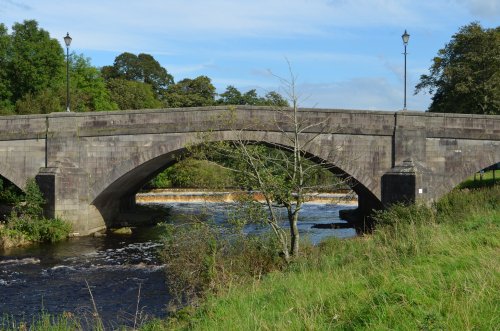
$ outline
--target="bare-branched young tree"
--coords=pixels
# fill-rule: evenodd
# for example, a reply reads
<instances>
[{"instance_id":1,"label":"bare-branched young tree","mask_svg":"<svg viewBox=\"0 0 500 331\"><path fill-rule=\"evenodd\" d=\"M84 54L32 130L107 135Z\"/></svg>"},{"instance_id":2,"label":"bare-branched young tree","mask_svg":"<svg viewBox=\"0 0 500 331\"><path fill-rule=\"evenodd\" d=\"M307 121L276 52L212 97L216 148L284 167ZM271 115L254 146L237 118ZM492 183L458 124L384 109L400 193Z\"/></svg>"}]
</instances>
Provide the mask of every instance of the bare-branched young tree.
<instances>
[{"instance_id":1,"label":"bare-branched young tree","mask_svg":"<svg viewBox=\"0 0 500 331\"><path fill-rule=\"evenodd\" d=\"M266 207L264 213L247 213L256 217L258 221L268 224L278 240L283 258L288 261L299 254L300 238L298 226L299 216L304 204L318 193L346 187L347 176L325 183L314 180L319 170L333 168L331 161L335 159L334 155L329 156L327 161L314 158L309 151L313 150L316 140L327 134L335 133L329 132L328 117L321 120L307 120L301 116L299 106L299 96L296 92L296 78L289 64L290 77L286 79L276 76L280 81L283 90L291 107L277 107L273 109L274 114L273 133L262 127L269 127L269 123L262 123L257 120L248 119L242 127L241 121L236 121L237 109L231 109L217 120L218 124L224 122L225 127L235 124L231 131L230 137L221 137L216 130L199 138L203 143L192 148L193 155L209 160L234 172L239 187L247 191L246 200L255 205L258 192ZM274 134L274 140L281 142L270 147L262 144L269 134ZM283 225L288 221L289 235ZM332 155L336 149L330 147ZM250 139L249 131L253 135Z\"/></svg>"}]
</instances>

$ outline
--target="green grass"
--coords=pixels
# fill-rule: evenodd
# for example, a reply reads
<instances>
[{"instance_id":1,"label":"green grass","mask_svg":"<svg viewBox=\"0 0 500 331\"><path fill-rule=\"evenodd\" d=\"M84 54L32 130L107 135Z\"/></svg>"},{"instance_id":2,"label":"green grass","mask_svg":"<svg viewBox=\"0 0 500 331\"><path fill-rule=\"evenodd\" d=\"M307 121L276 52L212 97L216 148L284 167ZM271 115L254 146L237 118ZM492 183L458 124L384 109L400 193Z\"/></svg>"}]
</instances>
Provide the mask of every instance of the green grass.
<instances>
[{"instance_id":1,"label":"green grass","mask_svg":"<svg viewBox=\"0 0 500 331\"><path fill-rule=\"evenodd\" d=\"M7 316L3 316L0 320L0 329L4 331L16 331L20 330L43 331L56 331L79 330L83 330L83 324L72 316L68 315L54 316L44 312L42 312L38 318L34 318L30 323L22 322L17 322Z\"/></svg>"},{"instance_id":2,"label":"green grass","mask_svg":"<svg viewBox=\"0 0 500 331\"><path fill-rule=\"evenodd\" d=\"M371 235L349 240L332 239L309 251L307 258L294 264L288 271L272 273L260 281L254 280L246 284L228 288L225 293L210 297L194 312L183 311L168 322L156 321L144 330L181 329L208 330L329 330L494 330L500 328L500 229L500 187L487 190L456 191L444 198L433 208L422 206L403 207L397 206L378 217L383 224Z\"/></svg>"},{"instance_id":3,"label":"green grass","mask_svg":"<svg viewBox=\"0 0 500 331\"><path fill-rule=\"evenodd\" d=\"M476 174L474 180L474 175L471 176L464 181L458 185L458 188L464 189L465 188L471 189L485 187L489 187L495 185L495 184L500 185L500 171L498 170L495 171L491 170L483 173L481 180L480 174ZM495 173L495 179L493 176Z\"/></svg>"}]
</instances>

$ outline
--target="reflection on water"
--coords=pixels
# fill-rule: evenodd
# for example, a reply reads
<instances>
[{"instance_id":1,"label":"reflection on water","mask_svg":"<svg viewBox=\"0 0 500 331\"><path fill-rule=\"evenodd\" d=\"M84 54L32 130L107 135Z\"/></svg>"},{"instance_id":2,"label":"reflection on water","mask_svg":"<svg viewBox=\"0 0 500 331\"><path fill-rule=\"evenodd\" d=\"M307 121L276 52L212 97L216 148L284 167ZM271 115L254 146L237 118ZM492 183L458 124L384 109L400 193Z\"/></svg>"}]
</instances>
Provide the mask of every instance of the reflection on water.
<instances>
[{"instance_id":1,"label":"reflection on water","mask_svg":"<svg viewBox=\"0 0 500 331\"><path fill-rule=\"evenodd\" d=\"M0 315L6 314L17 319L31 320L31 316L39 314L42 309L48 313L57 314L68 312L90 316L92 304L85 280L89 284L100 315L108 326L132 325L136 311L138 289L140 283L141 291L139 306L142 317L149 316L164 317L169 299L168 290L165 284L162 266L157 256L157 251L160 244L156 227L135 229L132 236L117 236L73 238L67 241L51 245L42 245L11 250L0 256ZM299 224L299 229L303 235L308 236L312 242L316 243L329 236L335 236L343 238L356 236L354 229L316 229L311 227L315 224L343 223L338 216L338 210L356 207L321 204L309 204L304 206ZM172 203L170 219L174 219L182 215L197 215L201 213L211 215L218 222L225 222L227 209L231 208L231 204L223 203ZM246 231L259 231L254 227L248 227Z\"/></svg>"}]
</instances>

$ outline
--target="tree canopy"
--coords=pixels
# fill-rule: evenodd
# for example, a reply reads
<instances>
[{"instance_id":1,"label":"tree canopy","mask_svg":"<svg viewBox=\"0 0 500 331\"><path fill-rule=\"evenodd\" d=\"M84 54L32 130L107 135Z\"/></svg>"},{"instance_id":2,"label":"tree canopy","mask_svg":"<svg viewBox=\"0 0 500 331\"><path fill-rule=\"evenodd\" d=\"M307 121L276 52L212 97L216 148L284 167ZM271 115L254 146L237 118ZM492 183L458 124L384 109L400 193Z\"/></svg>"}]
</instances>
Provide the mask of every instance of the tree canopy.
<instances>
[{"instance_id":1,"label":"tree canopy","mask_svg":"<svg viewBox=\"0 0 500 331\"><path fill-rule=\"evenodd\" d=\"M216 89L209 77L184 78L175 83L173 77L152 55L143 53L136 55L125 51L116 57L113 64L99 68L92 66L89 58L72 53L69 57L69 64L71 111L83 112L103 110L209 106L218 104L233 105L261 105L288 106L287 101L277 92L269 92L263 97L259 96L255 89L242 93L232 86L228 86L226 91L216 100ZM36 20L27 20L22 23L13 24L11 34L4 24L0 23L0 114L32 114L64 111L66 103L66 59L64 50L58 40L50 37L49 33L38 26Z\"/></svg>"},{"instance_id":2,"label":"tree canopy","mask_svg":"<svg viewBox=\"0 0 500 331\"><path fill-rule=\"evenodd\" d=\"M15 23L12 28L12 32L9 36L6 25L0 24L0 85L0 112L4 114L31 114L64 111L66 100L66 81L65 77L66 63L63 49L57 40L50 37L48 32L38 27L38 23L34 20L27 20L22 23ZM90 60L82 55L71 54L69 59L71 107L72 111L86 111L109 110L118 109L116 103L112 102L99 70L90 64Z\"/></svg>"},{"instance_id":3,"label":"tree canopy","mask_svg":"<svg viewBox=\"0 0 500 331\"><path fill-rule=\"evenodd\" d=\"M169 86L164 95L164 102L166 107L187 107L210 106L215 103L216 88L213 85L210 78L206 76L200 76L193 79L185 78L177 83Z\"/></svg>"},{"instance_id":4,"label":"tree canopy","mask_svg":"<svg viewBox=\"0 0 500 331\"><path fill-rule=\"evenodd\" d=\"M231 85L226 87L226 91L220 94L220 97L217 101L218 104L229 105L246 105L267 106L288 107L289 105L287 100L283 98L280 94L274 91L269 92L263 97L259 97L255 89L252 89L242 94L238 89Z\"/></svg>"},{"instance_id":5,"label":"tree canopy","mask_svg":"<svg viewBox=\"0 0 500 331\"><path fill-rule=\"evenodd\" d=\"M11 50L8 58L9 60L7 67L8 74L11 81L11 91L14 99L18 99L28 93L35 94L43 89L53 87L60 83L63 78L64 60L64 53L58 41L50 37L48 32L38 27L38 23L33 20L28 20L21 23L15 23L12 28L13 30L11 37Z\"/></svg>"},{"instance_id":6,"label":"tree canopy","mask_svg":"<svg viewBox=\"0 0 500 331\"><path fill-rule=\"evenodd\" d=\"M112 100L118 104L119 109L139 109L158 108L162 106L161 102L156 98L153 89L151 85L135 81L134 81L115 78L108 81L107 86L110 92Z\"/></svg>"},{"instance_id":7,"label":"tree canopy","mask_svg":"<svg viewBox=\"0 0 500 331\"><path fill-rule=\"evenodd\" d=\"M173 76L168 73L166 69L161 66L157 60L156 61L152 55L142 53L138 55L126 52L124 52L116 57L112 66L104 66L101 70L106 80L119 78L125 80L141 82L151 85L157 96L160 96L173 82Z\"/></svg>"},{"instance_id":8,"label":"tree canopy","mask_svg":"<svg viewBox=\"0 0 500 331\"><path fill-rule=\"evenodd\" d=\"M64 51L56 40L51 38L48 32L38 27L38 23L33 20L27 20L22 23L14 23L10 36L5 24L0 24L0 68L0 109L1 113L13 113L15 104L22 99L33 99L37 94L46 93L48 89L52 89L62 82L64 69Z\"/></svg>"},{"instance_id":9,"label":"tree canopy","mask_svg":"<svg viewBox=\"0 0 500 331\"><path fill-rule=\"evenodd\" d=\"M429 111L434 112L470 113L475 114L500 114L500 27L485 29L478 23L472 23L463 27L453 36L451 41L438 51L438 55L434 58L428 74L421 76L420 82L416 87L415 93L427 90L433 95Z\"/></svg>"}]
</instances>

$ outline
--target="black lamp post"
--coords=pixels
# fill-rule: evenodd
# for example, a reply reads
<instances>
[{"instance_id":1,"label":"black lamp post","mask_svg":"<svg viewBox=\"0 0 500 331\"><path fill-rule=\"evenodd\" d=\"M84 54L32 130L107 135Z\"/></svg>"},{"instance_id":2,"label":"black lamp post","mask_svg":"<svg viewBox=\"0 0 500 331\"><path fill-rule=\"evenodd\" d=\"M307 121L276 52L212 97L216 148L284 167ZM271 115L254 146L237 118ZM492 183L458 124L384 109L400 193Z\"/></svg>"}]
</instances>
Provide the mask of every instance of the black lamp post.
<instances>
[{"instance_id":1,"label":"black lamp post","mask_svg":"<svg viewBox=\"0 0 500 331\"><path fill-rule=\"evenodd\" d=\"M70 102L69 83L69 47L71 43L72 39L69 35L69 33L66 33L68 34L64 37L64 41L66 45L67 51L67 106L66 111L69 112L70 112Z\"/></svg>"},{"instance_id":2,"label":"black lamp post","mask_svg":"<svg viewBox=\"0 0 500 331\"><path fill-rule=\"evenodd\" d=\"M403 110L405 110L407 109L406 102L406 86L407 82L406 73L406 67L407 59L406 61L407 51L407 46L409 39L410 35L408 34L406 30L402 36L402 38L404 45L404 89L404 105Z\"/></svg>"}]
</instances>

